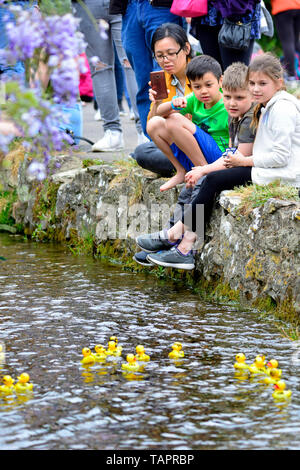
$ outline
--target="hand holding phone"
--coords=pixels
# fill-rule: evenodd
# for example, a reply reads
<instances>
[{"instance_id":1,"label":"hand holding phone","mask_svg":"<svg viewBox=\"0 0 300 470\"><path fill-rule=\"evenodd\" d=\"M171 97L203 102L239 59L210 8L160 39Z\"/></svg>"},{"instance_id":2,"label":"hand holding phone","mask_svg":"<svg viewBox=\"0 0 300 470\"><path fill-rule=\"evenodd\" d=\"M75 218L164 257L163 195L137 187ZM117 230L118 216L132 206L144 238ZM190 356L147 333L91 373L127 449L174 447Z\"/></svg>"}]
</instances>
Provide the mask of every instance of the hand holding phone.
<instances>
[{"instance_id":1,"label":"hand holding phone","mask_svg":"<svg viewBox=\"0 0 300 470\"><path fill-rule=\"evenodd\" d=\"M156 92L155 99L156 100L162 100L168 97L168 93L166 84L165 75L163 70L159 71L154 71L150 73L151 88Z\"/></svg>"}]
</instances>

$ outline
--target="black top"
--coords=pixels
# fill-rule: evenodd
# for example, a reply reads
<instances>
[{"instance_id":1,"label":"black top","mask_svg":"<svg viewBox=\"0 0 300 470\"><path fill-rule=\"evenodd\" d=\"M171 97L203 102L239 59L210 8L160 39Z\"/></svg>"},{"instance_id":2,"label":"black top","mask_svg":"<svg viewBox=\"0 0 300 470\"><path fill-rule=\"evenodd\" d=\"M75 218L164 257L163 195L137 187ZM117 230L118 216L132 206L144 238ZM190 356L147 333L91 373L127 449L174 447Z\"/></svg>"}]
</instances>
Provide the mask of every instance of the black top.
<instances>
[{"instance_id":1,"label":"black top","mask_svg":"<svg viewBox=\"0 0 300 470\"><path fill-rule=\"evenodd\" d=\"M125 14L127 8L128 2L128 0L110 0L109 9L109 14Z\"/></svg>"}]
</instances>

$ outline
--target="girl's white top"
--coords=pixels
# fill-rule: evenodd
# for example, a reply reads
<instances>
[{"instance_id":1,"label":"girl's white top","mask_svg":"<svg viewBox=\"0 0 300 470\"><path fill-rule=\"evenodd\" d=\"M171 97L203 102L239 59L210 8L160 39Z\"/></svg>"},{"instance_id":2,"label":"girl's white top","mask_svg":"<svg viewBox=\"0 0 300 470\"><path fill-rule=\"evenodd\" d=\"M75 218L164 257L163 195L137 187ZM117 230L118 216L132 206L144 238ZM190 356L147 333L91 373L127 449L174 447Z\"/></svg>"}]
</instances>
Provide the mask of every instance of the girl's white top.
<instances>
[{"instance_id":1,"label":"girl's white top","mask_svg":"<svg viewBox=\"0 0 300 470\"><path fill-rule=\"evenodd\" d=\"M251 174L253 183L261 185L267 184L277 179L281 180L286 183L300 188L300 101L292 95L283 90L276 93L262 110L262 114L260 119L253 148L253 156L254 166Z\"/></svg>"}]
</instances>

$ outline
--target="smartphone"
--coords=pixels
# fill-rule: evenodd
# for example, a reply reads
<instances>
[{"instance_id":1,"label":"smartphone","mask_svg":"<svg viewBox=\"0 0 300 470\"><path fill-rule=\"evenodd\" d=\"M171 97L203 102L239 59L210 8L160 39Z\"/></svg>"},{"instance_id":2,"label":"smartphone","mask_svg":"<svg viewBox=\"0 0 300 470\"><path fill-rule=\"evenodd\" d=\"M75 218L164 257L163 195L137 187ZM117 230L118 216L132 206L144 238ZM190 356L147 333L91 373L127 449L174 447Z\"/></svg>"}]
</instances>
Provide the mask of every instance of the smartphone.
<instances>
[{"instance_id":1,"label":"smartphone","mask_svg":"<svg viewBox=\"0 0 300 470\"><path fill-rule=\"evenodd\" d=\"M167 87L166 84L165 75L163 70L159 71L154 71L150 73L151 88L155 91L157 92L156 99L156 100L160 100L164 99L168 97Z\"/></svg>"}]
</instances>

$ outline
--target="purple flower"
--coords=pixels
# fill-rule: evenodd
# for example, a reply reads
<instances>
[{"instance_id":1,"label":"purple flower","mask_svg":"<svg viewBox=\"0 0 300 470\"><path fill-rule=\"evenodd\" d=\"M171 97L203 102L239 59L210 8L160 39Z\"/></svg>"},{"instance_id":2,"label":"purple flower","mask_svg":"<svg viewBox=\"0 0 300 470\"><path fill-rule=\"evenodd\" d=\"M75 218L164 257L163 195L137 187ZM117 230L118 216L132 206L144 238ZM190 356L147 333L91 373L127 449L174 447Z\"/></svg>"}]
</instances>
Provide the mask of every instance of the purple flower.
<instances>
[{"instance_id":1,"label":"purple flower","mask_svg":"<svg viewBox=\"0 0 300 470\"><path fill-rule=\"evenodd\" d=\"M27 169L27 172L29 179L35 179L39 181L41 181L45 179L47 175L47 169L45 164L41 162L33 160L30 164Z\"/></svg>"}]
</instances>

